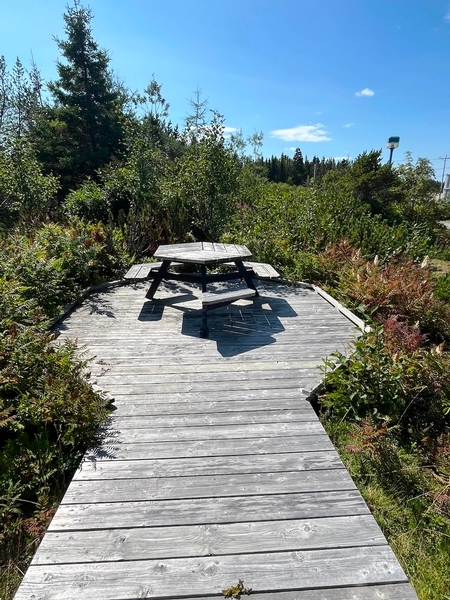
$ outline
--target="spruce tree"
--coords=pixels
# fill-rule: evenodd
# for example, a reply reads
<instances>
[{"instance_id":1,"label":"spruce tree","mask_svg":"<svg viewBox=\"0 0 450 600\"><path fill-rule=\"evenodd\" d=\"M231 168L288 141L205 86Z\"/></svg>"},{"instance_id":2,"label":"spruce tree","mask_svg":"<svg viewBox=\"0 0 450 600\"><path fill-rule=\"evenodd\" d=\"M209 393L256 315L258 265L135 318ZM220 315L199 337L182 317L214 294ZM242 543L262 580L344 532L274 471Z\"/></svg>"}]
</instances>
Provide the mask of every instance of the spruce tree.
<instances>
[{"instance_id":1,"label":"spruce tree","mask_svg":"<svg viewBox=\"0 0 450 600\"><path fill-rule=\"evenodd\" d=\"M64 193L75 186L88 176L96 179L96 169L109 162L111 158L119 149L122 136L120 94L113 82L109 67L109 57L107 52L99 47L92 34L91 26L92 14L90 10L82 6L75 0L74 5L67 8L64 15L66 40L55 39L64 61L57 60L57 69L59 78L48 85L55 101L46 118L41 124L41 158L51 169L60 175Z\"/></svg>"}]
</instances>

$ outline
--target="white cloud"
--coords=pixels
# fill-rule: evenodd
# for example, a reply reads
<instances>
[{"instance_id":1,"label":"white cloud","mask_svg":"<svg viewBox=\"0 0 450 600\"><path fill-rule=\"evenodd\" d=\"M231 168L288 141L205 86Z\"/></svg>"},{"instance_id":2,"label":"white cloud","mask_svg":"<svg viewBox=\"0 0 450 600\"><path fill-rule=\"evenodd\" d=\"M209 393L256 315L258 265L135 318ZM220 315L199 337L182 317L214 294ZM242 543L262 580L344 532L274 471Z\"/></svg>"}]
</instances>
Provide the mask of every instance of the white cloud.
<instances>
[{"instance_id":1,"label":"white cloud","mask_svg":"<svg viewBox=\"0 0 450 600\"><path fill-rule=\"evenodd\" d=\"M375 92L369 88L365 88L359 92L356 93L356 96L361 97L365 96L369 97L374 96Z\"/></svg>"},{"instance_id":2,"label":"white cloud","mask_svg":"<svg viewBox=\"0 0 450 600\"><path fill-rule=\"evenodd\" d=\"M274 130L270 132L270 136L289 142L316 142L329 141L333 138L328 137L327 132L323 129L324 125L320 123L313 125L301 125L291 128Z\"/></svg>"},{"instance_id":3,"label":"white cloud","mask_svg":"<svg viewBox=\"0 0 450 600\"><path fill-rule=\"evenodd\" d=\"M345 128L350 128L355 124L353 123L348 123L342 126Z\"/></svg>"},{"instance_id":4,"label":"white cloud","mask_svg":"<svg viewBox=\"0 0 450 600\"><path fill-rule=\"evenodd\" d=\"M450 10L448 10L444 17L444 21L447 21L445 22L450 23Z\"/></svg>"},{"instance_id":5,"label":"white cloud","mask_svg":"<svg viewBox=\"0 0 450 600\"><path fill-rule=\"evenodd\" d=\"M223 133L225 134L229 134L234 133L238 131L238 128L231 127L227 126L224 126Z\"/></svg>"},{"instance_id":6,"label":"white cloud","mask_svg":"<svg viewBox=\"0 0 450 600\"><path fill-rule=\"evenodd\" d=\"M286 151L290 151L294 152L298 149L295 147L290 147L283 149Z\"/></svg>"}]
</instances>

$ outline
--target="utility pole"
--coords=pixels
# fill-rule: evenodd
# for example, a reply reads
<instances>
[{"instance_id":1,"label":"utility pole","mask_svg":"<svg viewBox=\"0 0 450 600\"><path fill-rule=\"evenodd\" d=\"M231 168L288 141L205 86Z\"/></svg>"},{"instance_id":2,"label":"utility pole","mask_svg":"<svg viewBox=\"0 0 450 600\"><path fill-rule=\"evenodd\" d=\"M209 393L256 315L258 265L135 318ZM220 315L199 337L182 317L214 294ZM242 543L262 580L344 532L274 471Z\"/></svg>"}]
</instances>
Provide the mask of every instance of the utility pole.
<instances>
[{"instance_id":1,"label":"utility pole","mask_svg":"<svg viewBox=\"0 0 450 600\"><path fill-rule=\"evenodd\" d=\"M444 181L446 164L448 158L449 159L450 157L446 155L444 157L440 157L439 156L440 160L444 160L441 183L441 188L439 197L441 198L443 190Z\"/></svg>"}]
</instances>

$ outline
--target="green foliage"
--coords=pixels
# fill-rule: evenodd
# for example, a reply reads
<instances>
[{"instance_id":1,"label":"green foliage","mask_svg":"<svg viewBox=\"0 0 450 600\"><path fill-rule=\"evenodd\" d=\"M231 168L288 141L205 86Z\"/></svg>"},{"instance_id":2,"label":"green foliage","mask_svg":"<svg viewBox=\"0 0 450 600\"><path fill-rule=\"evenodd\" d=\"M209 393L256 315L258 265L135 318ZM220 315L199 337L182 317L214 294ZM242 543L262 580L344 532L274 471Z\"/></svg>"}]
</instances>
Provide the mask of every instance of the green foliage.
<instances>
[{"instance_id":1,"label":"green foliage","mask_svg":"<svg viewBox=\"0 0 450 600\"><path fill-rule=\"evenodd\" d=\"M340 245L330 246L322 256L330 270L335 270L336 274L333 286L334 293L357 310L362 309L383 323L392 316L406 321L431 337L437 342L450 339L450 306L435 294L436 282L432 277L428 269L403 258L394 256L391 260L382 262L377 258L373 261L367 261L362 258L361 253L350 245L341 243Z\"/></svg>"},{"instance_id":2,"label":"green foliage","mask_svg":"<svg viewBox=\"0 0 450 600\"><path fill-rule=\"evenodd\" d=\"M121 263L121 258L110 234L101 226L77 222L70 227L47 223L28 236L15 231L1 238L0 285L0 560L1 567L0 595L11 598L18 583L17 569L24 569L44 530L54 505L59 501L74 470L87 446L94 442L98 425L107 417L107 402L103 395L93 391L88 382L87 363L71 343L56 345L54 337L43 329L48 318L58 313L61 306L77 298L81 288L112 273Z\"/></svg>"},{"instance_id":3,"label":"green foliage","mask_svg":"<svg viewBox=\"0 0 450 600\"><path fill-rule=\"evenodd\" d=\"M398 175L390 164L382 164L382 155L381 151L373 151L369 152L364 152L355 159L348 168L340 173L336 171L330 173L324 178L326 182L333 181L338 181L340 185L344 187L358 200L369 207L372 214L377 214L386 215L390 204L397 198L399 194L396 188L398 184Z\"/></svg>"},{"instance_id":4,"label":"green foliage","mask_svg":"<svg viewBox=\"0 0 450 600\"><path fill-rule=\"evenodd\" d=\"M253 589L244 587L244 583L243 580L239 580L237 584L226 589L222 590L223 596L227 598L235 598L240 599L242 594L250 595Z\"/></svg>"},{"instance_id":5,"label":"green foliage","mask_svg":"<svg viewBox=\"0 0 450 600\"><path fill-rule=\"evenodd\" d=\"M35 142L40 154L40 158L51 170L59 175L64 193L80 183L87 175L95 178L97 169L108 162L121 148L123 118L120 94L108 69L109 59L107 52L100 49L93 38L90 23L92 19L92 12L75 1L72 7L68 6L64 15L66 39L62 40L55 38L65 62L57 61L58 79L47 85L55 100L55 106L49 107L38 124L35 134Z\"/></svg>"},{"instance_id":6,"label":"green foliage","mask_svg":"<svg viewBox=\"0 0 450 600\"><path fill-rule=\"evenodd\" d=\"M372 215L367 205L359 200L341 183L329 178L321 184L305 188L279 184L271 184L252 178L247 174L245 179L241 176L237 210L223 241L237 241L248 245L257 259L271 263L288 277L315 281L327 279L325 264L317 259L317 254L323 251L328 244L348 240L365 254L378 254L385 256L400 252L413 258L427 254L432 247L432 241L422 228L407 224L391 225L379 215Z\"/></svg>"},{"instance_id":7,"label":"green foliage","mask_svg":"<svg viewBox=\"0 0 450 600\"><path fill-rule=\"evenodd\" d=\"M61 497L85 449L95 441L98 424L108 415L106 399L89 386L85 377L86 363L78 358L73 344L55 346L51 335L15 324L8 325L0 319L0 499L0 562L2 566L1 591L13 594L17 582L16 569L25 567L30 552L36 545L35 540L42 536L49 511Z\"/></svg>"},{"instance_id":8,"label":"green foliage","mask_svg":"<svg viewBox=\"0 0 450 600\"><path fill-rule=\"evenodd\" d=\"M56 178L50 175L43 175L42 167L38 161L32 148L26 140L18 138L10 140L5 144L4 149L0 151L0 223L7 225L20 221L28 225L38 224L47 217L54 205L54 201L58 186Z\"/></svg>"},{"instance_id":9,"label":"green foliage","mask_svg":"<svg viewBox=\"0 0 450 600\"><path fill-rule=\"evenodd\" d=\"M197 240L217 240L228 224L235 209L235 193L238 185L239 165L231 147L227 145L224 135L223 117L214 111L210 123L198 125L189 123L184 133L186 145L184 152L176 162L171 163L163 185L162 198L163 205L171 221L170 230L174 232L176 238L180 239L180 232L191 232Z\"/></svg>"},{"instance_id":10,"label":"green foliage","mask_svg":"<svg viewBox=\"0 0 450 600\"><path fill-rule=\"evenodd\" d=\"M100 185L90 180L86 180L78 189L70 191L64 203L64 212L70 220L75 217L93 222L100 222L98 221L108 222L111 215L111 209L109 200L105 195L104 191Z\"/></svg>"},{"instance_id":11,"label":"green foliage","mask_svg":"<svg viewBox=\"0 0 450 600\"><path fill-rule=\"evenodd\" d=\"M0 280L7 281L9 285L15 285L24 301L34 301L46 317L51 317L58 313L62 306L77 299L82 289L94 283L99 283L122 271L126 262L112 233L104 226L74 221L70 227L49 223L36 230L32 236L27 236L16 231L4 237L0 252L1 259L0 268Z\"/></svg>"},{"instance_id":12,"label":"green foliage","mask_svg":"<svg viewBox=\"0 0 450 600\"><path fill-rule=\"evenodd\" d=\"M399 178L397 185L399 196L397 201L392 203L391 210L392 214L411 222L429 222L434 223L440 218L442 218L442 206L438 199L438 195L440 190L440 185L435 179L435 175L434 170L430 161L419 157L414 165L411 152L406 152L406 160L396 168L396 172Z\"/></svg>"},{"instance_id":13,"label":"green foliage","mask_svg":"<svg viewBox=\"0 0 450 600\"><path fill-rule=\"evenodd\" d=\"M5 144L9 143L11 139L22 139L32 134L36 121L43 106L41 95L43 84L41 77L36 65L32 62L30 71L26 72L19 58L17 58L12 71L8 71L4 56L0 56L0 149L4 148Z\"/></svg>"},{"instance_id":14,"label":"green foliage","mask_svg":"<svg viewBox=\"0 0 450 600\"><path fill-rule=\"evenodd\" d=\"M436 297L450 304L450 272L437 279L435 288L434 289L434 293Z\"/></svg>"},{"instance_id":15,"label":"green foliage","mask_svg":"<svg viewBox=\"0 0 450 600\"><path fill-rule=\"evenodd\" d=\"M440 434L448 432L450 424L450 355L439 351L429 352L419 347L424 337L395 321L388 322L383 326L374 326L373 330L354 342L348 357L338 353L327 359L324 371L326 391L322 404L337 417L360 420L369 417L379 422L387 422L391 426L395 425L401 435L408 435L418 443L427 435L436 440Z\"/></svg>"},{"instance_id":16,"label":"green foliage","mask_svg":"<svg viewBox=\"0 0 450 600\"><path fill-rule=\"evenodd\" d=\"M449 436L441 436L433 457L420 452L414 445L408 447L400 443L395 429L368 419L360 423L332 419L324 421L325 427L340 455L398 558L421 600L439 600L445 597L448 591L448 558L450 551L450 497L448 493L450 467Z\"/></svg>"}]
</instances>

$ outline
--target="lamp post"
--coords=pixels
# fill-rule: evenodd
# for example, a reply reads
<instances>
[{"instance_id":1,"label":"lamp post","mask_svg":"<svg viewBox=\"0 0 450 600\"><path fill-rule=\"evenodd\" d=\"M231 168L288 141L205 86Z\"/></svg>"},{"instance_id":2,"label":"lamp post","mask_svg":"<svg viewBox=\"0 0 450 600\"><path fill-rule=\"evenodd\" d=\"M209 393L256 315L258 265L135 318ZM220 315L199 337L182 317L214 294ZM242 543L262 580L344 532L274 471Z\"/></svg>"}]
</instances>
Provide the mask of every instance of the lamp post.
<instances>
[{"instance_id":1,"label":"lamp post","mask_svg":"<svg viewBox=\"0 0 450 600\"><path fill-rule=\"evenodd\" d=\"M396 136L392 136L394 137L389 137L386 147L390 150L389 164L392 164L393 153L394 149L398 148L400 140L400 137Z\"/></svg>"}]
</instances>

